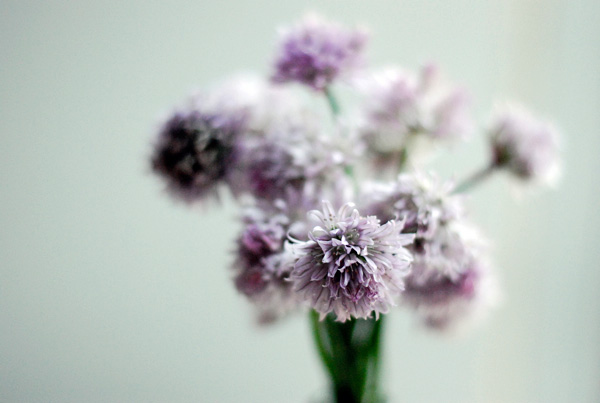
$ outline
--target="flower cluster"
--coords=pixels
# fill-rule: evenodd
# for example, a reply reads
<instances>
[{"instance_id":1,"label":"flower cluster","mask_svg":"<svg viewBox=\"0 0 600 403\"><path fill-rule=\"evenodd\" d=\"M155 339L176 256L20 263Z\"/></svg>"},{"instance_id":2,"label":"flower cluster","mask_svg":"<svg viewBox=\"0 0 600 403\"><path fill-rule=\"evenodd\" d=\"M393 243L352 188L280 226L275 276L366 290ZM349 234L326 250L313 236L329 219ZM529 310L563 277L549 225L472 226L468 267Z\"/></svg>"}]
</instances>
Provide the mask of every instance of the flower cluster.
<instances>
[{"instance_id":1,"label":"flower cluster","mask_svg":"<svg viewBox=\"0 0 600 403\"><path fill-rule=\"evenodd\" d=\"M371 72L364 58L366 35L361 29L350 29L311 15L282 33L273 66L273 74L267 78L238 77L192 97L165 120L158 129L151 164L175 198L191 203L203 203L222 194L224 189L244 206L231 272L236 288L257 307L260 322L269 322L306 307L324 318L345 322L358 318L377 318L397 305L413 311L431 328L443 330L485 311L495 299L495 278L481 234L468 219L462 194L501 168L524 180L543 182L557 169L556 133L552 127L521 110L511 109L498 115L489 128L490 159L479 172L456 185L413 165L414 139L425 139L425 145L465 139L474 126L465 89L447 82L435 65L427 65L417 74L399 68ZM289 82L300 83L328 101L334 119L326 118L312 105L305 105ZM348 115L335 96L336 85L345 85L359 93L360 99Z\"/></svg>"}]
</instances>

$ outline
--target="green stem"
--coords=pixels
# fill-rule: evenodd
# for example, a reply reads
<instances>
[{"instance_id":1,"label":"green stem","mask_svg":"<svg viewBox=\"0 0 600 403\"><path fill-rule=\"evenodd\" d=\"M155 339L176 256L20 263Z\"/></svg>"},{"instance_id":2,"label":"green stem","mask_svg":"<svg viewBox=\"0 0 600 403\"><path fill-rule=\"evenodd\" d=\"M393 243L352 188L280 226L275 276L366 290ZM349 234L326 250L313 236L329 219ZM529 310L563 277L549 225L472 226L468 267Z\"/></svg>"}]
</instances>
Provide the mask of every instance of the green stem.
<instances>
[{"instance_id":1,"label":"green stem","mask_svg":"<svg viewBox=\"0 0 600 403\"><path fill-rule=\"evenodd\" d=\"M367 372L366 387L367 395L372 397L371 403L375 403L380 398L378 388L380 381L380 377L381 361L380 356L381 334L385 316L382 316L375 322L373 330L372 340L373 340L370 351Z\"/></svg>"},{"instance_id":2,"label":"green stem","mask_svg":"<svg viewBox=\"0 0 600 403\"><path fill-rule=\"evenodd\" d=\"M419 134L421 129L417 127L410 129L406 136L403 147L400 153L397 166L397 173L403 172L407 163L409 159L410 150L413 146L416 138Z\"/></svg>"},{"instance_id":3,"label":"green stem","mask_svg":"<svg viewBox=\"0 0 600 403\"><path fill-rule=\"evenodd\" d=\"M330 87L326 87L322 90L326 98L332 113L333 118L336 119L339 115L341 110L338 102ZM347 164L344 168L344 172L347 177L351 179L355 193L358 193L359 189L359 185L355 175L353 166Z\"/></svg>"},{"instance_id":4,"label":"green stem","mask_svg":"<svg viewBox=\"0 0 600 403\"><path fill-rule=\"evenodd\" d=\"M335 119L340 113L340 108L336 98L333 93L329 87L325 87L323 90L331 110L334 117Z\"/></svg>"},{"instance_id":5,"label":"green stem","mask_svg":"<svg viewBox=\"0 0 600 403\"><path fill-rule=\"evenodd\" d=\"M456 186L452 192L452 194L458 194L463 193L471 189L482 182L490 176L496 170L496 165L491 164L476 172L461 182Z\"/></svg>"},{"instance_id":6,"label":"green stem","mask_svg":"<svg viewBox=\"0 0 600 403\"><path fill-rule=\"evenodd\" d=\"M330 376L331 385L334 402L339 403L373 403L378 401L380 344L382 323L382 319L352 320L341 323L335 321L333 316L329 315L320 322L318 313L312 311L311 316L314 336L321 359Z\"/></svg>"},{"instance_id":7,"label":"green stem","mask_svg":"<svg viewBox=\"0 0 600 403\"><path fill-rule=\"evenodd\" d=\"M313 334L314 340L316 345L321 359L331 377L335 376L335 372L334 363L331 351L331 340L327 337L329 336L321 326L319 326L319 315L316 311L312 310L310 313L311 324L313 329Z\"/></svg>"}]
</instances>

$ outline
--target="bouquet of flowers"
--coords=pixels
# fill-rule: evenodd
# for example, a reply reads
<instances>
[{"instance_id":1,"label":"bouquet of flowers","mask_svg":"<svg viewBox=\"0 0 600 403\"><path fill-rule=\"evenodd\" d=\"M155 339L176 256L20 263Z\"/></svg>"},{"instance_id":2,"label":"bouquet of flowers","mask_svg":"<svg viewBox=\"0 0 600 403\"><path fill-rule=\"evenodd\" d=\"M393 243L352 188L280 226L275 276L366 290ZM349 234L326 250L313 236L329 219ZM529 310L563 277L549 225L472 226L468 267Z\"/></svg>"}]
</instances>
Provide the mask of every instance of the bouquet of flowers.
<instances>
[{"instance_id":1,"label":"bouquet of flowers","mask_svg":"<svg viewBox=\"0 0 600 403\"><path fill-rule=\"evenodd\" d=\"M241 206L242 230L236 242L231 274L236 288L257 308L257 320L267 324L294 313L308 311L318 352L330 377L332 400L339 402L373 402L385 399L379 383L380 345L385 315L397 305L415 313L429 329L446 330L484 313L494 300L496 285L481 234L468 219L464 205L464 193L501 170L523 182L549 184L558 172L556 129L517 106L498 107L484 131L489 140L488 163L462 182L446 181L423 167L423 152L466 138L474 126L470 116L470 101L465 90L447 81L437 67L429 64L416 73L399 68L369 70L364 55L368 35L363 28L348 28L310 14L297 24L281 31L270 78L235 77L209 90L193 95L160 125L151 160L153 171L163 179L171 196L188 204L205 204L218 199L226 187ZM342 106L334 93L343 86L355 93L353 106Z\"/></svg>"}]
</instances>

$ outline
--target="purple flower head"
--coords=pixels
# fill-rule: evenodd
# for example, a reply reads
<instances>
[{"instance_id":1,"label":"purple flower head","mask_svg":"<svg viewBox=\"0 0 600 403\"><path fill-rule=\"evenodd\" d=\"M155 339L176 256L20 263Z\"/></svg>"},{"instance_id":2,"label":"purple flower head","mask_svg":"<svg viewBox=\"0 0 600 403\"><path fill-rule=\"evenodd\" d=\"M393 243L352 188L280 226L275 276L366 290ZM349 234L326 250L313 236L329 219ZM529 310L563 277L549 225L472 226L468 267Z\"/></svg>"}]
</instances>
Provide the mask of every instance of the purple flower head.
<instances>
[{"instance_id":1,"label":"purple flower head","mask_svg":"<svg viewBox=\"0 0 600 403\"><path fill-rule=\"evenodd\" d=\"M288 232L297 233L290 224L289 216L286 205L281 200L271 204L265 202L246 208L243 219L244 227L240 236L237 241L236 259L233 266L235 274L234 282L238 290L249 298L259 310L259 322L269 322L281 316L296 307L297 303L291 289L291 284L288 280L293 264L294 257L289 249L285 247Z\"/></svg>"},{"instance_id":2,"label":"purple flower head","mask_svg":"<svg viewBox=\"0 0 600 403\"><path fill-rule=\"evenodd\" d=\"M189 202L196 201L215 193L216 188L227 176L236 159L236 146L237 136L242 126L243 115L233 116L205 113L199 109L192 109L175 113L163 125L159 133L152 158L152 169L167 182L168 188L174 196Z\"/></svg>"},{"instance_id":3,"label":"purple flower head","mask_svg":"<svg viewBox=\"0 0 600 403\"><path fill-rule=\"evenodd\" d=\"M247 191L257 198L271 200L282 199L287 200L296 199L302 191L306 182L309 178L304 166L294 159L293 150L290 146L278 141L270 141L266 139L259 139L251 144L247 144L243 154L242 170L238 173L241 177L232 188L243 191Z\"/></svg>"},{"instance_id":4,"label":"purple flower head","mask_svg":"<svg viewBox=\"0 0 600 403\"><path fill-rule=\"evenodd\" d=\"M441 276L454 280L461 276L475 257L479 255L483 248L484 242L478 231L464 218L456 218L446 222L440 222L435 225L435 230L425 234L417 234L411 249L414 255L414 273L420 273L415 275L436 277Z\"/></svg>"},{"instance_id":5,"label":"purple flower head","mask_svg":"<svg viewBox=\"0 0 600 403\"><path fill-rule=\"evenodd\" d=\"M308 233L309 240L305 242L296 241L295 250L301 255L295 264L290 277L294 285L294 291L323 317L332 311L337 316L337 320L342 322L352 318L365 318L388 312L390 306L395 304L395 298L403 288L403 279L410 271L411 255L404 246L412 241L412 235L401 235L402 224L392 220L382 226L375 216L362 217L351 203L346 204L336 213L329 202L323 202L323 211L312 210L309 214L321 224Z\"/></svg>"},{"instance_id":6,"label":"purple flower head","mask_svg":"<svg viewBox=\"0 0 600 403\"><path fill-rule=\"evenodd\" d=\"M296 81L311 87L316 90L322 90L338 77L350 73L362 64L362 52L367 40L367 36L363 30L349 29L342 26L311 15L306 17L297 25L282 32L280 43L275 62L275 72L272 79L276 82L285 82Z\"/></svg>"},{"instance_id":7,"label":"purple flower head","mask_svg":"<svg viewBox=\"0 0 600 403\"><path fill-rule=\"evenodd\" d=\"M343 158L336 158L335 148L323 137L318 129L301 125L282 125L261 136L255 136L246 140L240 152L239 164L230 178L229 184L236 195L248 193L259 199L272 200L282 199L291 206L305 209L304 211L315 208L326 187L342 173Z\"/></svg>"},{"instance_id":8,"label":"purple flower head","mask_svg":"<svg viewBox=\"0 0 600 403\"><path fill-rule=\"evenodd\" d=\"M497 167L506 169L523 180L536 180L541 182L550 183L556 178L559 170L558 147L558 132L548 123L537 119L526 110L515 107L510 107L496 115L490 129L493 158L493 164Z\"/></svg>"},{"instance_id":9,"label":"purple flower head","mask_svg":"<svg viewBox=\"0 0 600 403\"><path fill-rule=\"evenodd\" d=\"M406 281L406 288L402 295L402 302L413 309L427 327L437 330L451 330L480 318L496 303L498 296L497 284L488 267L481 259L473 258L465 267L458 277L452 278L438 274L433 276L431 272L423 271L422 267L416 268Z\"/></svg>"}]
</instances>

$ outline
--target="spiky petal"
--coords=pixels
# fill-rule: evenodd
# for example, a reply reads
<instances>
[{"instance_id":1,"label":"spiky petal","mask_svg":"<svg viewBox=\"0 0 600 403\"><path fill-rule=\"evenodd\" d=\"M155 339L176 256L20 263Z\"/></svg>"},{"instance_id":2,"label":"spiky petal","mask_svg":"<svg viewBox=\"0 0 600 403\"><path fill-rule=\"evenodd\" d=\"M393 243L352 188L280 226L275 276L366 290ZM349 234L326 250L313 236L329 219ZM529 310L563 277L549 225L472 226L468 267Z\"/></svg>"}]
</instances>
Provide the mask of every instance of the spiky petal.
<instances>
[{"instance_id":1,"label":"spiky petal","mask_svg":"<svg viewBox=\"0 0 600 403\"><path fill-rule=\"evenodd\" d=\"M375 216L362 217L350 202L335 212L331 204L325 200L322 211L314 210L309 213L319 223L308 234L309 240L305 242L296 242L295 249L300 256L295 264L290 277L294 285L294 291L323 317L332 311L337 316L337 320L342 322L352 318L366 318L388 312L390 306L395 305L395 298L403 289L403 279L410 271L411 255L404 246L412 241L413 235L401 235L402 224L392 220L381 226Z\"/></svg>"}]
</instances>

